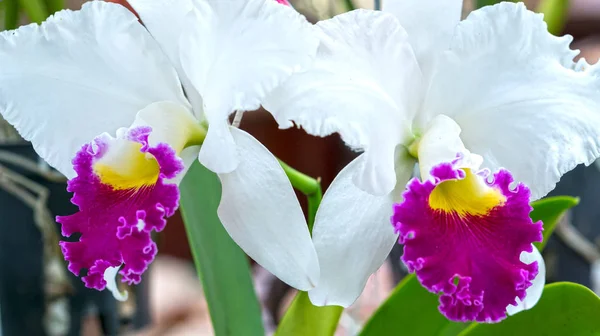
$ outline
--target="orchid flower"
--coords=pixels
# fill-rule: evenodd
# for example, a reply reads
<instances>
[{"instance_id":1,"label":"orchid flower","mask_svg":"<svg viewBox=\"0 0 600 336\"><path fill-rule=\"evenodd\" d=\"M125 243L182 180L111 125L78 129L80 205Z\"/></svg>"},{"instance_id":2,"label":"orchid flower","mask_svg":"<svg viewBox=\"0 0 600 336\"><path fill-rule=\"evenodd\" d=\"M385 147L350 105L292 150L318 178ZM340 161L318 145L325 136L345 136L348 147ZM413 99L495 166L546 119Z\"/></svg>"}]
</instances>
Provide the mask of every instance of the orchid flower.
<instances>
[{"instance_id":1,"label":"orchid flower","mask_svg":"<svg viewBox=\"0 0 600 336\"><path fill-rule=\"evenodd\" d=\"M88 272L82 279L88 287L100 290L108 287L119 300L127 297L117 289L115 277L120 272L123 282L138 283L158 250L150 235L152 231L161 231L178 206L178 185L187 169L196 159L219 176L222 184L222 196L218 214L225 228L241 248L260 264L292 286L305 290L313 287L319 275L318 261L303 214L290 183L275 157L250 134L228 125L228 117L232 112L258 109L264 96L292 74L312 63L318 42L309 23L292 9L270 0L190 1L131 0L131 4L144 22L145 28L132 13L120 5L98 1L84 4L80 11L61 11L39 26L34 24L0 34L0 112L32 145L41 157L69 178L68 190L74 193L72 202L80 208L76 214L58 217L64 236L80 233L79 242L60 242L69 270L77 275L85 268Z\"/></svg>"},{"instance_id":2,"label":"orchid flower","mask_svg":"<svg viewBox=\"0 0 600 336\"><path fill-rule=\"evenodd\" d=\"M460 23L462 1L385 0L383 11L357 10L317 23L321 42L313 68L293 76L263 103L283 128L297 124L313 135L325 136L337 131L350 147L364 152L341 171L325 194L314 225L313 238L322 271L317 287L308 292L313 304L350 306L362 291L369 276L381 266L397 240L404 245L403 261L427 290L440 294L440 311L451 320L497 322L506 316L534 306L543 291L545 270L542 256L531 244L541 240L542 224L530 221L530 202L547 194L564 173L581 163L589 164L600 155L600 72L598 67L572 61L578 52L568 49L572 37L555 37L548 33L542 16L527 10L523 4L503 3L475 11ZM417 162L421 178L410 179Z\"/></svg>"}]
</instances>

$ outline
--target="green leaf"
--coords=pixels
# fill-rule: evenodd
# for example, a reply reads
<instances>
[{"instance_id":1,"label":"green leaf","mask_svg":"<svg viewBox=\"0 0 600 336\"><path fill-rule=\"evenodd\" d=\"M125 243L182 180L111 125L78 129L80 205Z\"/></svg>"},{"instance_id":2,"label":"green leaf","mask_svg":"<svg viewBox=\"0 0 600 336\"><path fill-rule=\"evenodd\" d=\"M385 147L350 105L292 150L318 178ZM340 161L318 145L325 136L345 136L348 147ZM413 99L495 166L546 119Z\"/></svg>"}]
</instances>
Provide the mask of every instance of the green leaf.
<instances>
[{"instance_id":1,"label":"green leaf","mask_svg":"<svg viewBox=\"0 0 600 336\"><path fill-rule=\"evenodd\" d=\"M5 0L4 5L4 29L9 30L16 29L18 25L20 10L20 6L18 0Z\"/></svg>"},{"instance_id":2,"label":"green leaf","mask_svg":"<svg viewBox=\"0 0 600 336\"><path fill-rule=\"evenodd\" d=\"M218 177L196 161L186 175L180 186L181 198L181 210L197 271L202 282L216 336L233 335L263 336L265 333L262 324L261 309L254 290L248 260L245 254L234 242L223 227L217 215L217 210L221 195L221 186Z\"/></svg>"},{"instance_id":3,"label":"green leaf","mask_svg":"<svg viewBox=\"0 0 600 336\"><path fill-rule=\"evenodd\" d=\"M558 35L562 32L565 26L568 14L569 0L542 0L537 7L536 12L544 14L544 19L548 26L548 30L551 34Z\"/></svg>"},{"instance_id":4,"label":"green leaf","mask_svg":"<svg viewBox=\"0 0 600 336\"><path fill-rule=\"evenodd\" d=\"M530 215L530 216L534 222L541 220L544 228L543 235L543 242L535 243L533 244L541 251L545 246L549 238L553 232L560 219L565 213L565 212L579 203L579 198L567 196L557 196L553 197L550 197L533 202L532 203L533 210Z\"/></svg>"},{"instance_id":5,"label":"green leaf","mask_svg":"<svg viewBox=\"0 0 600 336\"><path fill-rule=\"evenodd\" d=\"M388 335L390 330L400 330L407 335L442 335L447 336L456 335L470 324L465 323L456 323L448 320L438 312L438 296L429 292L421 286L415 276L411 274L404 279L395 289L390 296L378 309L367 323L360 335L365 336ZM556 196L532 202L533 210L530 215L533 221L543 220L544 226L543 236L545 240L541 243L536 243L536 247L542 250L561 216L569 209L578 204L579 199L567 196Z\"/></svg>"},{"instance_id":6,"label":"green leaf","mask_svg":"<svg viewBox=\"0 0 600 336\"><path fill-rule=\"evenodd\" d=\"M390 296L377 310L372 317L367 323L360 334L361 336L390 335L391 331L401 332L404 335L436 335L441 334L443 330L453 324L459 324L448 321L437 309L438 303L438 296L431 293L421 286L413 273L404 279L394 290Z\"/></svg>"},{"instance_id":7,"label":"green leaf","mask_svg":"<svg viewBox=\"0 0 600 336\"><path fill-rule=\"evenodd\" d=\"M65 1L63 0L45 0L46 6L48 9L50 14L54 14L56 12L61 10L65 8Z\"/></svg>"},{"instance_id":8,"label":"green leaf","mask_svg":"<svg viewBox=\"0 0 600 336\"><path fill-rule=\"evenodd\" d=\"M478 9L482 7L493 5L504 1L513 2L518 2L518 0L476 0L475 3L475 8Z\"/></svg>"},{"instance_id":9,"label":"green leaf","mask_svg":"<svg viewBox=\"0 0 600 336\"><path fill-rule=\"evenodd\" d=\"M592 335L600 335L600 298L587 288L578 284L563 282L545 286L544 292L540 300L533 309L519 313L498 324L474 324L459 335L464 336L475 336L479 335L492 336L496 335L501 336L509 335L513 336L524 335L575 335L579 336Z\"/></svg>"},{"instance_id":10,"label":"green leaf","mask_svg":"<svg viewBox=\"0 0 600 336\"><path fill-rule=\"evenodd\" d=\"M39 23L43 22L49 15L45 4L43 0L19 0L21 6L25 12L28 17L32 22Z\"/></svg>"},{"instance_id":11,"label":"green leaf","mask_svg":"<svg viewBox=\"0 0 600 336\"><path fill-rule=\"evenodd\" d=\"M296 336L300 335L323 336L328 336L333 335L336 329L343 310L343 307L337 306L315 307L310 301L307 292L299 292L296 296L277 329L276 336Z\"/></svg>"}]
</instances>

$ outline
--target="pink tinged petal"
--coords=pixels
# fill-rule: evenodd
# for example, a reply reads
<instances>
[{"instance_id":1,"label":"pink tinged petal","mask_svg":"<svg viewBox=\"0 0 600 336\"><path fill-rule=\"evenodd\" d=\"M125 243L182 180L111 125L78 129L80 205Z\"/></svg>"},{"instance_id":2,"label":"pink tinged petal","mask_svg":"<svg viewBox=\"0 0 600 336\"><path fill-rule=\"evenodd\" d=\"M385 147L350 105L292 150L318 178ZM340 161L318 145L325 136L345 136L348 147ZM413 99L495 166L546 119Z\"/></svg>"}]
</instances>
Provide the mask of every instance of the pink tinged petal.
<instances>
[{"instance_id":1,"label":"pink tinged petal","mask_svg":"<svg viewBox=\"0 0 600 336\"><path fill-rule=\"evenodd\" d=\"M421 284L431 292L440 294L440 312L450 319L456 321L497 322L505 318L507 305L516 303L515 298L523 299L538 272L538 262L526 264L520 260L521 252L532 252L532 242L542 240L542 222L533 223L529 216L531 209L529 188L519 183L514 190L508 186L514 181L509 171L499 170L491 183L473 171L457 169L460 159L452 163L442 163L434 167L430 173L435 179L422 182L414 178L408 185L404 195L404 202L395 205L392 222L400 236L399 242L404 244L404 254L402 259L411 272L415 272Z\"/></svg>"},{"instance_id":2,"label":"pink tinged petal","mask_svg":"<svg viewBox=\"0 0 600 336\"><path fill-rule=\"evenodd\" d=\"M105 135L97 137L92 143L84 145L73 160L73 166L78 176L68 182L68 191L75 193L71 201L80 208L77 213L67 216L58 216L57 221L62 224L62 235L67 236L77 233L82 234L78 242L61 242L62 251L69 264L69 270L79 276L81 269L88 269L87 274L81 278L87 287L102 290L107 286L107 278L115 272L115 267L123 266L120 272L124 281L132 284L141 282L141 276L157 253L157 248L151 237L151 231L161 231L166 225L165 217L172 216L178 206L179 194L177 186L164 181L175 178L184 168L182 161L178 158L174 149L163 142L153 146L147 142L152 128L143 126L132 128L115 139ZM123 150L122 160L144 160L141 172L148 174L142 182L132 181L131 177L136 176L136 171L129 171L120 175L102 168L104 157L115 157L114 151ZM115 292L117 287L110 283L110 290Z\"/></svg>"}]
</instances>

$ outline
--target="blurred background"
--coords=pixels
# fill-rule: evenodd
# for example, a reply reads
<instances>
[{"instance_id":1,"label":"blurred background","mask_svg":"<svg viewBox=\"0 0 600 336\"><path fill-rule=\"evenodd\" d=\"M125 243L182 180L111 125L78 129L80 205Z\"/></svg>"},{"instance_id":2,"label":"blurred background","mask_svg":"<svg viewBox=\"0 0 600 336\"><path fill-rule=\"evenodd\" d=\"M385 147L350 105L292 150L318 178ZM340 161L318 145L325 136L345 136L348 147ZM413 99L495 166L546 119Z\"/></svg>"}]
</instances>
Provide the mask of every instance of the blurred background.
<instances>
[{"instance_id":1,"label":"blurred background","mask_svg":"<svg viewBox=\"0 0 600 336\"><path fill-rule=\"evenodd\" d=\"M65 190L65 181L39 160L31 148L9 125L0 119L0 335L139 335L213 335L204 294L195 271L184 227L179 213L171 218L165 230L156 236L159 254L140 286L129 290L135 294L125 303L117 303L108 292L98 292L84 288L79 280L66 271L57 244L57 228L53 218L58 214L71 214L77 209L69 203L70 196ZM596 165L579 167L564 177L552 195L569 195L581 197L581 203L562 222L545 252L548 281L573 281L594 288L592 266L600 257L600 208L597 204L600 194L600 171ZM297 129L280 130L267 112L259 111L245 114L240 127L252 134L282 160L303 173L320 179L325 190L338 172L358 154L346 149L338 136L314 138ZM364 292L357 302L343 313L337 335L354 335L406 272L399 261L401 248L396 248L385 265L370 279ZM600 56L600 0L570 0L562 33L575 36L573 47L580 50L589 63L595 63ZM252 270L256 291L262 306L265 329L269 332L273 331L294 294L293 290L252 262ZM290 3L313 22L347 11L349 1L356 7L373 8L372 0L297 0ZM72 9L78 9L84 1L70 0L65 4ZM474 4L467 0L463 9L466 16ZM525 1L529 9L536 9L538 1ZM19 24L28 23L27 15L21 15ZM301 204L306 208L306 198L298 193Z\"/></svg>"}]
</instances>

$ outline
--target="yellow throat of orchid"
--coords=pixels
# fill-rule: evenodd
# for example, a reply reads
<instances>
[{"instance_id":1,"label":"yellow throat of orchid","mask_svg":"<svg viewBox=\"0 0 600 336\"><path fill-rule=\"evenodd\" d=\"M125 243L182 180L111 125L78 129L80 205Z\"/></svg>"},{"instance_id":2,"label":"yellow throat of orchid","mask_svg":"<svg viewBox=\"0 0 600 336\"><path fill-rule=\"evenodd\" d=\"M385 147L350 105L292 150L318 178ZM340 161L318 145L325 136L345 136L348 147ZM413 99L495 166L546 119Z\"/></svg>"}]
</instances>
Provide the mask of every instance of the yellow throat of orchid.
<instances>
[{"instance_id":1,"label":"yellow throat of orchid","mask_svg":"<svg viewBox=\"0 0 600 336\"><path fill-rule=\"evenodd\" d=\"M473 173L470 169L463 169L466 175L464 179L450 180L442 182L436 186L430 195L429 200L429 204L432 209L447 212L453 212L461 216L471 215L472 216L481 216L487 214L493 208L503 204L506 200L505 196L497 189L487 186L482 178Z\"/></svg>"},{"instance_id":2,"label":"yellow throat of orchid","mask_svg":"<svg viewBox=\"0 0 600 336\"><path fill-rule=\"evenodd\" d=\"M94 171L103 184L109 185L116 190L138 189L155 184L159 177L160 168L153 155L141 152L142 144L128 139L118 138L112 140L108 151L104 157L94 164ZM178 157L185 148L202 144L206 135L206 128L197 121L188 111L181 108L170 108L165 111L164 106L162 110L156 109L140 112L142 119L153 129L150 135L150 142L156 143L167 143L176 153Z\"/></svg>"}]
</instances>

